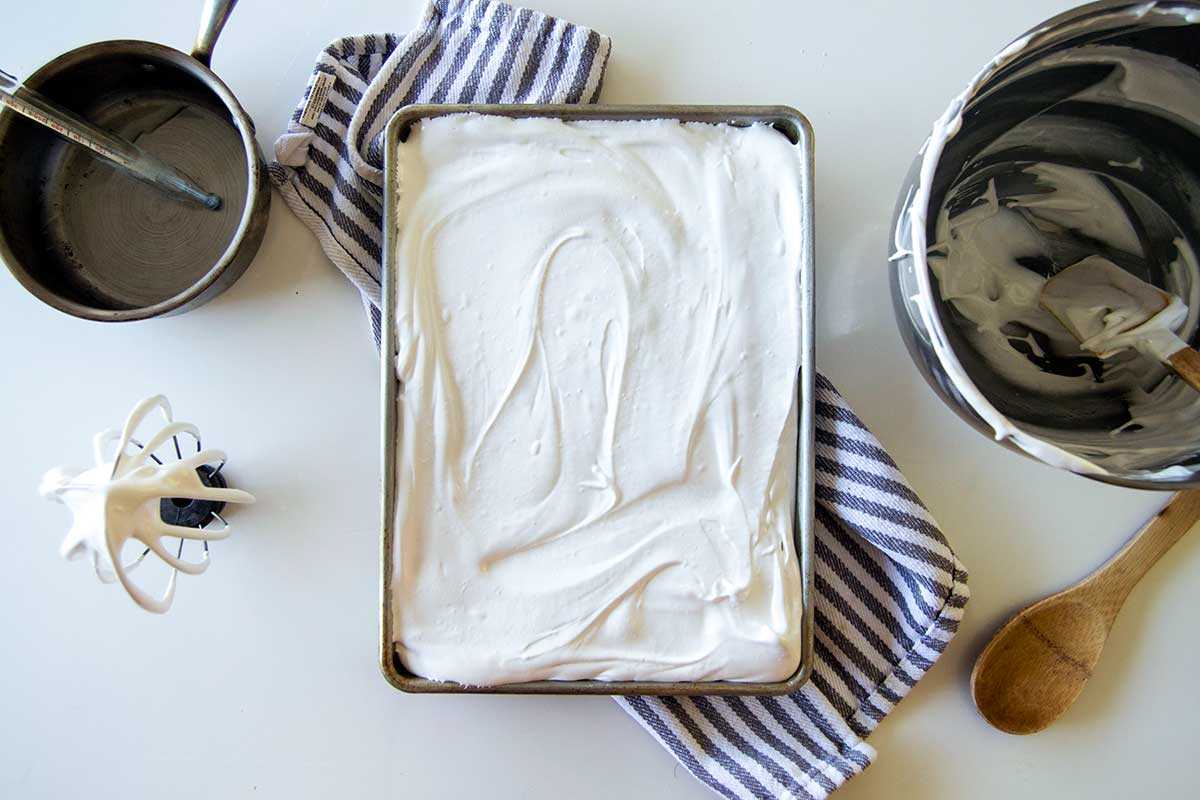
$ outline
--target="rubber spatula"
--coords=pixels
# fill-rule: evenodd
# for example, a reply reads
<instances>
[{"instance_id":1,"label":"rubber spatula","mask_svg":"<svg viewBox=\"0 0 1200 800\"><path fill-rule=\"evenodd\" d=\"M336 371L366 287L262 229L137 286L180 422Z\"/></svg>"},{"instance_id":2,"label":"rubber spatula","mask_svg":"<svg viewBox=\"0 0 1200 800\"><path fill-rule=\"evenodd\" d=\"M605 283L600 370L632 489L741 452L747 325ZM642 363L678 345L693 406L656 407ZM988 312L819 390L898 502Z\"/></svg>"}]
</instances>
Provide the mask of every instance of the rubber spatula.
<instances>
[{"instance_id":1,"label":"rubber spatula","mask_svg":"<svg viewBox=\"0 0 1200 800\"><path fill-rule=\"evenodd\" d=\"M1200 392L1200 354L1177 336L1174 332L1187 316L1187 309L1179 298L1141 280L1102 256L1090 256L1062 270L1048 279L1041 290L1040 305L1058 319L1080 342L1083 349L1105 358L1130 348L1157 358L1194 389Z\"/></svg>"}]
</instances>

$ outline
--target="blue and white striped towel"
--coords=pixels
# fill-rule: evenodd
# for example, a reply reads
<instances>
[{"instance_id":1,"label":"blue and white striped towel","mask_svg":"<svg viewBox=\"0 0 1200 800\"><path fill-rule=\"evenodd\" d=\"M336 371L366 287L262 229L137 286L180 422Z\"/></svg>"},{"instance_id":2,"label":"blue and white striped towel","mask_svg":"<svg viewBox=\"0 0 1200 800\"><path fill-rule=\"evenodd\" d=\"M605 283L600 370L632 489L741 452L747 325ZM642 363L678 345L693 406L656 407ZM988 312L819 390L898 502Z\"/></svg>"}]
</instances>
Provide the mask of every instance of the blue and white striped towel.
<instances>
[{"instance_id":1,"label":"blue and white striped towel","mask_svg":"<svg viewBox=\"0 0 1200 800\"><path fill-rule=\"evenodd\" d=\"M895 464L828 381L818 375L816 449L816 663L812 681L794 695L778 698L626 698L617 700L698 779L728 798L823 798L870 763L876 753L863 740L933 664L956 631L968 595L965 570ZM290 207L315 232L329 258L360 288L379 342L382 133L392 112L414 102L595 102L611 46L607 36L541 14L490 0L433 0L412 33L347 37L334 42L320 54L311 81L286 133L278 142L271 176ZM305 116L310 93L318 83L329 99Z\"/></svg>"}]
</instances>

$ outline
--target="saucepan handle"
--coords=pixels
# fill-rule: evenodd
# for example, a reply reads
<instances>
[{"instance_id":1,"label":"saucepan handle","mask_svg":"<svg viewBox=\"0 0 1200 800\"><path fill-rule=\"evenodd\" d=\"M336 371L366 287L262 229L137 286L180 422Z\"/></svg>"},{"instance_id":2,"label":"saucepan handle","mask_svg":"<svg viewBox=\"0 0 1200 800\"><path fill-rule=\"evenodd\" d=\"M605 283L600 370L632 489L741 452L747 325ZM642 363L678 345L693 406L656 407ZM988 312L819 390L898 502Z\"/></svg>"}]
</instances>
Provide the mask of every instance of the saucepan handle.
<instances>
[{"instance_id":1,"label":"saucepan handle","mask_svg":"<svg viewBox=\"0 0 1200 800\"><path fill-rule=\"evenodd\" d=\"M236 4L237 0L204 0L201 15L200 26L191 56L207 67L211 67L212 53L221 32Z\"/></svg>"}]
</instances>

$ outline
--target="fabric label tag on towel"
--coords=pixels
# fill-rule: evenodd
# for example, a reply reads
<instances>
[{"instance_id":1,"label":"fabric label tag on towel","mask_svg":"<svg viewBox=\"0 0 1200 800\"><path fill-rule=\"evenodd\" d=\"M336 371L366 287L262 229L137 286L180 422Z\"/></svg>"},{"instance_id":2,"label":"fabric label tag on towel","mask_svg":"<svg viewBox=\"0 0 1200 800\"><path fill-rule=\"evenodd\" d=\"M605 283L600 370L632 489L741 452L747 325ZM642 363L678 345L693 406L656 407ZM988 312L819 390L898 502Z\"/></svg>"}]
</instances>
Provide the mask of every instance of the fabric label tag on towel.
<instances>
[{"instance_id":1,"label":"fabric label tag on towel","mask_svg":"<svg viewBox=\"0 0 1200 800\"><path fill-rule=\"evenodd\" d=\"M315 127L319 117L323 111L330 91L336 80L335 76L325 72L316 72L313 80L312 87L304 106L300 119L300 124L311 128Z\"/></svg>"}]
</instances>

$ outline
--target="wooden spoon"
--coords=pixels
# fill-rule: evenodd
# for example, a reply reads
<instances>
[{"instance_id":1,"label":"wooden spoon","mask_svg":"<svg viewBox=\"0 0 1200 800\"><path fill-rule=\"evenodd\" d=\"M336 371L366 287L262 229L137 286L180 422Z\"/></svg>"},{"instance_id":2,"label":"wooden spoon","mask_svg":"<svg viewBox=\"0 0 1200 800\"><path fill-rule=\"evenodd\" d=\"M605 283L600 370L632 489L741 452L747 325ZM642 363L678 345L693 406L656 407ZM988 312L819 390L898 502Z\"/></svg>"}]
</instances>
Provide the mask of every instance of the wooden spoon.
<instances>
[{"instance_id":1,"label":"wooden spoon","mask_svg":"<svg viewBox=\"0 0 1200 800\"><path fill-rule=\"evenodd\" d=\"M1106 564L1072 587L1029 606L1001 628L978 657L970 683L977 708L991 725L1010 734L1031 734L1048 727L1072 705L1090 678L1114 621L1130 591L1146 573L1200 518L1200 489L1180 493L1123 546Z\"/></svg>"}]
</instances>

